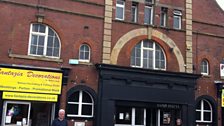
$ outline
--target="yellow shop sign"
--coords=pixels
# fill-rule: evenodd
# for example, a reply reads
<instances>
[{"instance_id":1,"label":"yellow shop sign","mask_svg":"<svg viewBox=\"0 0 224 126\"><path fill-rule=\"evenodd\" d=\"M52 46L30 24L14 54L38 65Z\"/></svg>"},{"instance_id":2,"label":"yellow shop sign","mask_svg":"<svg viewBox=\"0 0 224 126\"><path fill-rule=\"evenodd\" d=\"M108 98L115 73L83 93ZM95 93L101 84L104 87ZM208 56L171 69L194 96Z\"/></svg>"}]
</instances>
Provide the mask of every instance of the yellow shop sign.
<instances>
[{"instance_id":1,"label":"yellow shop sign","mask_svg":"<svg viewBox=\"0 0 224 126\"><path fill-rule=\"evenodd\" d=\"M222 100L221 99L222 107L224 107L224 89L222 89L222 94L221 98Z\"/></svg>"},{"instance_id":2,"label":"yellow shop sign","mask_svg":"<svg viewBox=\"0 0 224 126\"><path fill-rule=\"evenodd\" d=\"M0 90L7 91L11 91L28 92L43 93L56 94L60 94L61 92L62 77L62 73L50 72L41 71L31 70L14 69L8 68L0 68Z\"/></svg>"},{"instance_id":3,"label":"yellow shop sign","mask_svg":"<svg viewBox=\"0 0 224 126\"><path fill-rule=\"evenodd\" d=\"M19 100L34 101L44 101L53 102L57 102L57 97L58 97L57 95L41 94L26 93L10 92L3 92L2 98L4 99Z\"/></svg>"}]
</instances>

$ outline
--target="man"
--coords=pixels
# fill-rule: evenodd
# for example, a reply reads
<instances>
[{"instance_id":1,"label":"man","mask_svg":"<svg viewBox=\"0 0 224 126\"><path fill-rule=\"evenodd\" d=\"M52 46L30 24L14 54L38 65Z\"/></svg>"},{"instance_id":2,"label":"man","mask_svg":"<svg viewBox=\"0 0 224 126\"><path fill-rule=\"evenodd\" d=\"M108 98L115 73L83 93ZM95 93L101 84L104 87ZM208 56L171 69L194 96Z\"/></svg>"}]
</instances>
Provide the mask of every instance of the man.
<instances>
[{"instance_id":1,"label":"man","mask_svg":"<svg viewBox=\"0 0 224 126\"><path fill-rule=\"evenodd\" d=\"M58 118L57 118L53 121L52 126L68 126L67 121L64 117L65 117L65 110L61 109L60 109L58 113Z\"/></svg>"}]
</instances>

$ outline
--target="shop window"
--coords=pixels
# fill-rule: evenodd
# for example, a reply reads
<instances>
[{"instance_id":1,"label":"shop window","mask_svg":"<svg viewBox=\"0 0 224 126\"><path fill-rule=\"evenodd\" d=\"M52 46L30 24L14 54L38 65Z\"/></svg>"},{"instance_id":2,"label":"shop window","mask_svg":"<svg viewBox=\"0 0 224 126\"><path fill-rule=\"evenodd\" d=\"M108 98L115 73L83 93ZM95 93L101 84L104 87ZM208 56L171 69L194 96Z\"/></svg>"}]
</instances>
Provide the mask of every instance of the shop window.
<instances>
[{"instance_id":1,"label":"shop window","mask_svg":"<svg viewBox=\"0 0 224 126\"><path fill-rule=\"evenodd\" d=\"M122 107L120 106L116 108L115 123L116 123L115 126L125 125L138 126L136 125L141 126L145 126L146 124L146 109L144 108L140 108L126 107Z\"/></svg>"},{"instance_id":2,"label":"shop window","mask_svg":"<svg viewBox=\"0 0 224 126\"><path fill-rule=\"evenodd\" d=\"M196 122L198 123L202 123L206 124L208 123L212 123L212 107L209 101L208 101L204 99L198 102L200 103L197 104L196 113Z\"/></svg>"},{"instance_id":3,"label":"shop window","mask_svg":"<svg viewBox=\"0 0 224 126\"><path fill-rule=\"evenodd\" d=\"M89 62L90 60L90 47L86 44L84 44L80 46L79 51L79 61L85 62Z\"/></svg>"},{"instance_id":4,"label":"shop window","mask_svg":"<svg viewBox=\"0 0 224 126\"><path fill-rule=\"evenodd\" d=\"M173 15L173 28L176 29L181 29L181 24L182 16L182 12L178 10L174 10Z\"/></svg>"},{"instance_id":5,"label":"shop window","mask_svg":"<svg viewBox=\"0 0 224 126\"><path fill-rule=\"evenodd\" d=\"M201 74L206 75L210 74L209 73L209 66L208 61L204 59L204 61L203 59L200 66Z\"/></svg>"},{"instance_id":6,"label":"shop window","mask_svg":"<svg viewBox=\"0 0 224 126\"><path fill-rule=\"evenodd\" d=\"M125 1L121 0L117 0L116 3L116 19L119 20L124 20L125 10Z\"/></svg>"},{"instance_id":7,"label":"shop window","mask_svg":"<svg viewBox=\"0 0 224 126\"><path fill-rule=\"evenodd\" d=\"M94 107L93 99L90 94L84 91L80 90L81 91L77 91L72 94L68 97L67 108L67 117L93 117L93 113Z\"/></svg>"},{"instance_id":8,"label":"shop window","mask_svg":"<svg viewBox=\"0 0 224 126\"><path fill-rule=\"evenodd\" d=\"M136 3L132 3L131 12L131 21L135 23L137 22L138 14L138 4Z\"/></svg>"},{"instance_id":9,"label":"shop window","mask_svg":"<svg viewBox=\"0 0 224 126\"><path fill-rule=\"evenodd\" d=\"M168 9L163 7L161 9L160 22L160 26L165 27L167 26L167 17Z\"/></svg>"},{"instance_id":10,"label":"shop window","mask_svg":"<svg viewBox=\"0 0 224 126\"><path fill-rule=\"evenodd\" d=\"M29 55L38 56L44 56L52 58L59 58L60 56L60 42L59 38L57 34L53 29L46 25L42 24L31 24L30 31L29 47L28 52Z\"/></svg>"},{"instance_id":11,"label":"shop window","mask_svg":"<svg viewBox=\"0 0 224 126\"><path fill-rule=\"evenodd\" d=\"M153 22L153 7L149 5L147 5L145 6L144 15L144 23L146 24L150 24L150 26Z\"/></svg>"},{"instance_id":12,"label":"shop window","mask_svg":"<svg viewBox=\"0 0 224 126\"><path fill-rule=\"evenodd\" d=\"M137 67L151 69L156 69L165 70L166 68L165 56L163 51L161 47L157 44L154 42L150 40L143 40L135 46L132 50L131 57L131 66L133 67Z\"/></svg>"}]
</instances>

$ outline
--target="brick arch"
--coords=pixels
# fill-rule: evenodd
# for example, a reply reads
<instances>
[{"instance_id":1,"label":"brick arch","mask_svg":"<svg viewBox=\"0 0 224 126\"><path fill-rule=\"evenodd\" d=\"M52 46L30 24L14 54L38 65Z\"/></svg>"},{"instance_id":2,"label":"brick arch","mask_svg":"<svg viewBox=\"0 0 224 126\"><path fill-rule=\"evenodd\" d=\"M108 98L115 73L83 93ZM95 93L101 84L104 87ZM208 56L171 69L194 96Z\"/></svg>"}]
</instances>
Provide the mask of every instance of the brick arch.
<instances>
[{"instance_id":1,"label":"brick arch","mask_svg":"<svg viewBox=\"0 0 224 126\"><path fill-rule=\"evenodd\" d=\"M130 31L121 37L117 42L113 48L111 53L111 57L110 60L111 64L117 64L118 57L121 50L124 46L127 43L132 39L139 36L145 35L149 35L150 32L152 36L160 39L165 43L171 48L173 49L173 52L177 59L179 66L179 70L180 72L184 72L185 70L185 65L183 55L182 55L180 50L177 46L173 40L164 34L156 30L153 30L153 29L149 31L147 28L139 28L141 29L137 29Z\"/></svg>"}]
</instances>

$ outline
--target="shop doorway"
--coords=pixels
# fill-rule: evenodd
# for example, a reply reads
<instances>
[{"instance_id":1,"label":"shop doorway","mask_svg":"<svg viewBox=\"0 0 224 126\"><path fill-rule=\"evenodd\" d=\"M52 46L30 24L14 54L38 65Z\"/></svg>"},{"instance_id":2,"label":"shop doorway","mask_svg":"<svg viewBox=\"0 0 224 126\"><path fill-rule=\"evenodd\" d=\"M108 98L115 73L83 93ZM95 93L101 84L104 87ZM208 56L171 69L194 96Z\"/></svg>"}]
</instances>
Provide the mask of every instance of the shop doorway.
<instances>
[{"instance_id":1,"label":"shop doorway","mask_svg":"<svg viewBox=\"0 0 224 126\"><path fill-rule=\"evenodd\" d=\"M52 103L46 102L32 102L14 101L5 101L3 106L2 121L2 126L47 126L51 125L51 122L54 117L54 106L56 106Z\"/></svg>"}]
</instances>

